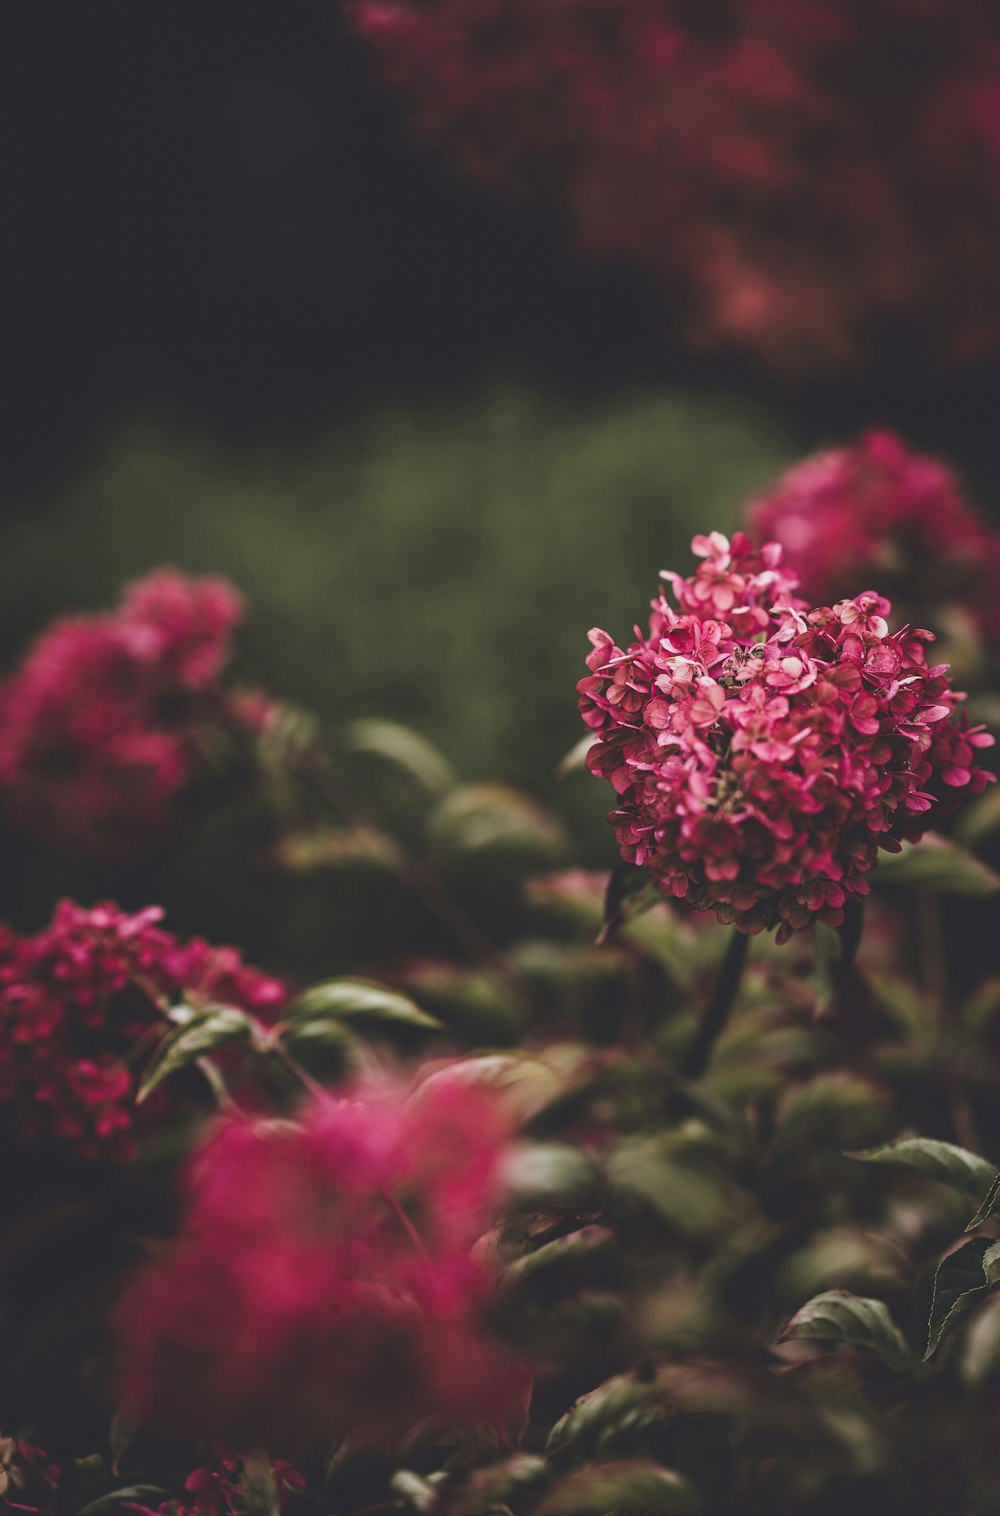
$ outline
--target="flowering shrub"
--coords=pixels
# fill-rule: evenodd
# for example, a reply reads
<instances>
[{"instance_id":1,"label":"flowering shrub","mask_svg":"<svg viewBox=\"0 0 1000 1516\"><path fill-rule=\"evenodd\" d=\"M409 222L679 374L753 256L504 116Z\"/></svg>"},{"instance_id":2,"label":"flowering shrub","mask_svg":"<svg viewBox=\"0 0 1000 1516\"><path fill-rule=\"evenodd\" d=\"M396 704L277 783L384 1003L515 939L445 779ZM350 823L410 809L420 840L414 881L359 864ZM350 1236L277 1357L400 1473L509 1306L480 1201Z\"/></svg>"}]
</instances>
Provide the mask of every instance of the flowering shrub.
<instances>
[{"instance_id":1,"label":"flowering shrub","mask_svg":"<svg viewBox=\"0 0 1000 1516\"><path fill-rule=\"evenodd\" d=\"M317 1097L295 1124L231 1119L218 1128L188 1173L183 1235L134 1282L121 1307L124 1402L133 1416L225 1438L238 1446L261 1440L273 1451L326 1447L345 1434L362 1443L396 1439L422 1422L492 1420L509 1427L524 1392L520 1373L477 1329L491 1290L490 1274L471 1249L493 1217L505 1134L499 1110L486 1095L440 1078L411 1090L399 1085L362 1085L337 1098Z\"/></svg>"},{"instance_id":2,"label":"flowering shrub","mask_svg":"<svg viewBox=\"0 0 1000 1516\"><path fill-rule=\"evenodd\" d=\"M928 826L928 813L963 789L980 792L988 776L974 765L974 751L993 739L955 714L959 697L949 688L947 666L927 664L928 631L888 632L888 601L871 592L811 610L794 595L797 580L783 568L781 548L772 542L757 553L742 532L730 540L715 532L691 544L702 563L691 578L665 573L681 609L674 611L663 594L654 602L649 634L622 651L604 631L591 632L590 675L579 683L582 717L597 737L587 759L591 772L611 780L620 802L612 817L623 858L646 868L663 891L750 933L777 926L780 941L818 920L840 925L848 896L865 894L879 846L898 851L902 840L919 838Z\"/></svg>"},{"instance_id":3,"label":"flowering shrub","mask_svg":"<svg viewBox=\"0 0 1000 1516\"><path fill-rule=\"evenodd\" d=\"M96 857L131 858L170 831L179 794L214 768L234 741L256 730L265 719L269 704L261 696L232 690L223 680L231 657L230 639L242 616L242 600L230 584L220 578L188 579L172 570L161 570L130 586L115 613L62 619L38 639L21 668L0 691L0 795L10 820L52 845Z\"/></svg>"},{"instance_id":4,"label":"flowering shrub","mask_svg":"<svg viewBox=\"0 0 1000 1516\"><path fill-rule=\"evenodd\" d=\"M1000 285L991 251L1000 217L1000 22L983 0L828 0L805 8L794 0L746 0L697 7L674 0L567 0L543 6L519 0L355 0L352 15L426 135L444 144L462 170L486 181L556 200L588 252L633 260L675 291L697 341L745 345L781 365L823 368L854 358L885 328L900 322L955 358L994 350L1000 333Z\"/></svg>"},{"instance_id":5,"label":"flowering shrub","mask_svg":"<svg viewBox=\"0 0 1000 1516\"><path fill-rule=\"evenodd\" d=\"M936 627L962 615L988 645L1000 643L1000 534L983 520L964 497L953 472L938 460L915 452L889 430L871 430L850 445L810 457L791 468L777 484L751 502L746 513L748 529L759 540L776 540L782 545L785 564L797 573L803 593L814 603L831 603L850 593L858 582L875 582L907 613Z\"/></svg>"},{"instance_id":6,"label":"flowering shrub","mask_svg":"<svg viewBox=\"0 0 1000 1516\"><path fill-rule=\"evenodd\" d=\"M321 1516L389 1510L421 1516L548 1516L640 1510L827 1516L845 1502L885 1515L996 1510L995 1389L1000 1380L1000 1172L982 1153L1000 1152L1000 998L979 940L982 902L1000 883L983 861L942 836L871 863L986 779L975 759L989 738L970 726L924 631L888 629L889 603L872 591L810 609L777 547L714 534L694 540L701 565L654 602L651 628L624 652L598 632L581 702L595 744L589 762L619 789L618 834L629 865L606 880L568 855L568 840L543 802L501 785L463 784L432 745L388 721L351 728L347 780L312 728L266 744L295 843L294 893L274 900L329 922L331 878L363 879L375 919L349 970L293 995L228 950L165 932L159 910L61 904L47 930L0 939L0 1115L9 1164L0 1227L5 1366L0 1411L0 1508L52 1516ZM838 923L850 898L889 876L859 943L805 926ZM99 1168L47 1162L46 1151L135 1160ZM934 896L965 896L958 940ZM419 931L395 914L404 891L426 911Z\"/></svg>"},{"instance_id":7,"label":"flowering shrub","mask_svg":"<svg viewBox=\"0 0 1000 1516\"><path fill-rule=\"evenodd\" d=\"M135 1100L143 1050L162 1028L168 1008L181 1000L194 1007L215 1004L244 1007L268 1018L286 997L281 983L244 964L235 949L212 947L202 940L181 941L158 927L163 913L154 906L130 916L109 903L88 909L64 900L57 908L51 926L32 937L5 931L0 946L0 1109L5 1123L21 1142L52 1144L87 1159L133 1153L136 1136Z\"/></svg>"}]
</instances>

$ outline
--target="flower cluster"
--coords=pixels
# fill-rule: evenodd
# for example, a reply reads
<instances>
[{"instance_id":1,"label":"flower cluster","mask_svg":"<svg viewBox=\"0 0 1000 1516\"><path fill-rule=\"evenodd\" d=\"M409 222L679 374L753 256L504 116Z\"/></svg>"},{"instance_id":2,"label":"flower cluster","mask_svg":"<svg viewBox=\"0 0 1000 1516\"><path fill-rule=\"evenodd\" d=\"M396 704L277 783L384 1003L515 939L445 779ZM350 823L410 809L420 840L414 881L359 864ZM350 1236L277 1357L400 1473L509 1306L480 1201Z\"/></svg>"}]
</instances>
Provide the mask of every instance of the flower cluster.
<instances>
[{"instance_id":1,"label":"flower cluster","mask_svg":"<svg viewBox=\"0 0 1000 1516\"><path fill-rule=\"evenodd\" d=\"M195 1470L185 1479L184 1496L161 1503L154 1508L129 1501L122 1508L138 1516L243 1516L250 1509L247 1499L247 1464L244 1458L219 1452L210 1465ZM287 1462L277 1461L266 1472L273 1489L273 1508L277 1513L284 1509L286 1497L292 1492L304 1488L305 1482L302 1475Z\"/></svg>"},{"instance_id":2,"label":"flower cluster","mask_svg":"<svg viewBox=\"0 0 1000 1516\"><path fill-rule=\"evenodd\" d=\"M62 901L49 928L31 937L5 931L0 939L0 1103L5 1121L21 1142L54 1144L85 1158L128 1156L135 1143L137 1056L163 1028L166 1010L182 1000L194 1007L215 1004L234 1005L268 1018L286 997L281 983L244 964L235 949L213 947L199 939L181 941L157 926L163 914L156 906L129 916L109 903L88 909Z\"/></svg>"},{"instance_id":3,"label":"flower cluster","mask_svg":"<svg viewBox=\"0 0 1000 1516\"><path fill-rule=\"evenodd\" d=\"M893 850L927 830L929 812L963 790L980 792L989 777L976 766L974 750L994 740L955 712L959 697L949 686L946 665L927 665L930 632L908 629L891 636L886 621L890 603L871 591L811 611L795 596L796 578L785 569L777 543L755 551L745 533L694 538L701 564L690 579L665 572L680 607L676 612L662 593L654 602L649 634L622 651L603 630L591 632L590 675L579 682L582 716L597 738L587 758L592 772L610 779L620 799L612 819L623 857L647 869L665 895L685 899L750 933L778 926L779 941L819 920L840 925L847 896L866 893L879 845Z\"/></svg>"},{"instance_id":4,"label":"flower cluster","mask_svg":"<svg viewBox=\"0 0 1000 1516\"><path fill-rule=\"evenodd\" d=\"M389 1083L360 1085L342 1098L318 1095L297 1123L230 1119L217 1129L188 1172L183 1233L133 1281L121 1306L122 1391L129 1414L181 1431L200 1431L237 1446L264 1446L273 1451L327 1448L340 1436L362 1445L396 1439L421 1423L510 1422L524 1391L521 1372L478 1329L492 1290L491 1276L472 1248L491 1221L505 1148L505 1123L491 1097L449 1077L446 1069L411 1089Z\"/></svg>"},{"instance_id":5,"label":"flower cluster","mask_svg":"<svg viewBox=\"0 0 1000 1516\"><path fill-rule=\"evenodd\" d=\"M747 514L748 529L759 539L780 541L787 564L797 572L803 592L815 603L835 601L861 582L877 582L898 605L935 627L963 614L973 619L975 633L990 643L1000 643L1000 533L988 525L965 498L953 473L940 461L911 451L901 439L887 430L871 430L849 446L810 457L791 468L775 486L750 503Z\"/></svg>"},{"instance_id":6,"label":"flower cluster","mask_svg":"<svg viewBox=\"0 0 1000 1516\"><path fill-rule=\"evenodd\" d=\"M19 670L0 691L0 796L10 820L56 847L104 858L136 856L171 829L176 799L192 782L225 762L234 742L260 727L270 706L260 695L231 690L223 680L231 655L230 638L242 615L242 601L232 586L220 578L188 579L172 570L161 570L129 587L115 613L61 619L38 639Z\"/></svg>"},{"instance_id":7,"label":"flower cluster","mask_svg":"<svg viewBox=\"0 0 1000 1516\"><path fill-rule=\"evenodd\" d=\"M425 135L443 142L465 173L559 202L588 252L635 261L670 288L700 342L742 344L783 366L825 367L851 360L893 323L921 329L921 341L961 359L994 349L1000 339L1000 279L992 253L1000 222L1000 17L984 0L827 0L733 0L725 5L659 0L354 0L352 11L390 81L408 100Z\"/></svg>"}]
</instances>

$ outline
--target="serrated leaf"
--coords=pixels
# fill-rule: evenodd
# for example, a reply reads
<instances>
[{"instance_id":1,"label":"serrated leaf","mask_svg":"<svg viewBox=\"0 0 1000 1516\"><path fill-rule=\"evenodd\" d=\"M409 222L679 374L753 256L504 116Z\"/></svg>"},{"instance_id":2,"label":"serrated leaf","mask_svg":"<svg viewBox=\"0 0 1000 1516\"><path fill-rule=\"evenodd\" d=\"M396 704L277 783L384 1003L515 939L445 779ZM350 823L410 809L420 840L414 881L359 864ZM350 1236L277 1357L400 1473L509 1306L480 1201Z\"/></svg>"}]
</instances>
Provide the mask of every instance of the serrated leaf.
<instances>
[{"instance_id":1,"label":"serrated leaf","mask_svg":"<svg viewBox=\"0 0 1000 1516\"><path fill-rule=\"evenodd\" d=\"M682 1475L650 1461L637 1459L595 1463L578 1468L558 1481L535 1508L534 1516L601 1516L621 1510L672 1513L682 1516L699 1511L703 1507L697 1491Z\"/></svg>"},{"instance_id":2,"label":"serrated leaf","mask_svg":"<svg viewBox=\"0 0 1000 1516\"><path fill-rule=\"evenodd\" d=\"M429 796L438 798L455 783L455 774L449 763L434 745L419 733L408 727L382 718L355 720L348 728L345 740L346 749L361 756L390 764L412 781Z\"/></svg>"},{"instance_id":3,"label":"serrated leaf","mask_svg":"<svg viewBox=\"0 0 1000 1516\"><path fill-rule=\"evenodd\" d=\"M996 1212L1000 1207L1000 1173L998 1173L989 1188L978 1210L964 1229L968 1232L973 1231Z\"/></svg>"},{"instance_id":4,"label":"serrated leaf","mask_svg":"<svg viewBox=\"0 0 1000 1516\"><path fill-rule=\"evenodd\" d=\"M146 1505L158 1505L170 1498L171 1491L163 1487L146 1484L135 1484L110 1491L85 1505L76 1512L74 1516L104 1516L104 1513L121 1513L127 1503Z\"/></svg>"},{"instance_id":5,"label":"serrated leaf","mask_svg":"<svg viewBox=\"0 0 1000 1516\"><path fill-rule=\"evenodd\" d=\"M183 1024L174 1028L159 1045L148 1064L136 1098L137 1104L143 1102L158 1086L175 1073L222 1047L239 1042L250 1042L253 1034L253 1023L244 1013L233 1008L219 1007L194 1014Z\"/></svg>"},{"instance_id":6,"label":"serrated leaf","mask_svg":"<svg viewBox=\"0 0 1000 1516\"><path fill-rule=\"evenodd\" d=\"M904 1337L884 1301L854 1295L845 1290L832 1290L821 1293L805 1304L786 1324L780 1334L779 1340L814 1340L838 1343L871 1351L896 1371L906 1371L912 1367L912 1355Z\"/></svg>"},{"instance_id":7,"label":"serrated leaf","mask_svg":"<svg viewBox=\"0 0 1000 1516\"><path fill-rule=\"evenodd\" d=\"M945 1257L936 1270L928 1330L928 1339L924 1360L928 1360L965 1314L1000 1281L1000 1241L982 1237L972 1239Z\"/></svg>"},{"instance_id":8,"label":"serrated leaf","mask_svg":"<svg viewBox=\"0 0 1000 1516\"><path fill-rule=\"evenodd\" d=\"M374 982L359 978L342 978L323 982L310 988L293 1003L286 1017L289 1023L301 1020L316 1021L322 1016L338 1021L364 1018L381 1023L391 1023L429 1030L441 1030L443 1024L423 1010L405 994Z\"/></svg>"},{"instance_id":9,"label":"serrated leaf","mask_svg":"<svg viewBox=\"0 0 1000 1516\"><path fill-rule=\"evenodd\" d=\"M935 1180L977 1200L996 1189L1000 1179L996 1167L980 1156L956 1145L935 1139L911 1137L845 1155L858 1161L882 1165L919 1174ZM975 1225L985 1218L986 1213L976 1217Z\"/></svg>"},{"instance_id":10,"label":"serrated leaf","mask_svg":"<svg viewBox=\"0 0 1000 1516\"><path fill-rule=\"evenodd\" d=\"M875 879L884 883L934 890L943 893L970 896L988 896L1000 889L1000 875L979 859L956 843L935 833L927 833L919 843L904 843L899 854L881 853Z\"/></svg>"}]
</instances>

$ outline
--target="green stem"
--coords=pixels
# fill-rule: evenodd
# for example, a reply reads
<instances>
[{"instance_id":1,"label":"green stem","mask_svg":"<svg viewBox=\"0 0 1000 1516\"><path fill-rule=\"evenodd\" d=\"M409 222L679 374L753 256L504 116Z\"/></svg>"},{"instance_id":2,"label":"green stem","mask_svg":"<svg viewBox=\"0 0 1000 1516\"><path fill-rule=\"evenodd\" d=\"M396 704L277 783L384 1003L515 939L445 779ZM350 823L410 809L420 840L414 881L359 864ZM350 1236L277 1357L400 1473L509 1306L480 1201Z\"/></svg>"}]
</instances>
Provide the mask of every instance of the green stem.
<instances>
[{"instance_id":1,"label":"green stem","mask_svg":"<svg viewBox=\"0 0 1000 1516\"><path fill-rule=\"evenodd\" d=\"M737 996L748 954L749 936L734 929L730 938L711 1000L702 1018L682 1064L683 1072L694 1079L700 1077L707 1068L717 1039L725 1025Z\"/></svg>"}]
</instances>

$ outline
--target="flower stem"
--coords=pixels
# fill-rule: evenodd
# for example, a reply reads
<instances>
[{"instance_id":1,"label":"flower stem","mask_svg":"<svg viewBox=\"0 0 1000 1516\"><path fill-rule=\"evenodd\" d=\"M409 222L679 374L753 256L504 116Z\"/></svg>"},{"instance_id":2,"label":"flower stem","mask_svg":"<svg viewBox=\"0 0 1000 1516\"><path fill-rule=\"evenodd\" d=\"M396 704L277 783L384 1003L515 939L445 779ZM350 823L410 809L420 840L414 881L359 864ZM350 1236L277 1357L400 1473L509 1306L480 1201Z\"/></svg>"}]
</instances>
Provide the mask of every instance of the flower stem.
<instances>
[{"instance_id":1,"label":"flower stem","mask_svg":"<svg viewBox=\"0 0 1000 1516\"><path fill-rule=\"evenodd\" d=\"M939 1068L956 1140L967 1149L980 1155L983 1150L971 1102L956 1055L955 1040L958 1029L952 1008L949 988L945 944L940 902L929 890L917 891L917 924L924 988L940 1037Z\"/></svg>"},{"instance_id":2,"label":"flower stem","mask_svg":"<svg viewBox=\"0 0 1000 1516\"><path fill-rule=\"evenodd\" d=\"M734 929L730 938L711 1000L702 1018L682 1064L683 1072L693 1078L701 1077L708 1066L716 1040L724 1027L737 995L748 954L749 936Z\"/></svg>"}]
</instances>

